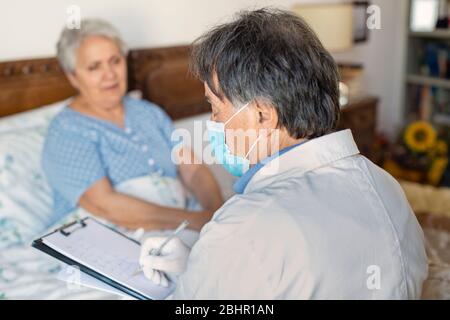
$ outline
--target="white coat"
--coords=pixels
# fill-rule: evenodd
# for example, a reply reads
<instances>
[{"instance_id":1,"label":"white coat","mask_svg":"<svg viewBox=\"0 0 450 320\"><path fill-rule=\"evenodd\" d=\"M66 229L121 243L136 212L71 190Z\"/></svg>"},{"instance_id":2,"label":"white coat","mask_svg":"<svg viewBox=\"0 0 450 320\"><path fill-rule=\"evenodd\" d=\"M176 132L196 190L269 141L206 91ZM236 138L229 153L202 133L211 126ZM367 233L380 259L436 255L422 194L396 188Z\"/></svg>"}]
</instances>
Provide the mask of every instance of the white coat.
<instances>
[{"instance_id":1,"label":"white coat","mask_svg":"<svg viewBox=\"0 0 450 320\"><path fill-rule=\"evenodd\" d=\"M214 215L213 219L202 228L199 240L192 249L185 272L180 278L173 298L180 299L420 299L422 284L427 275L427 259L424 247L423 233L399 184L387 173L360 154L349 129L313 139L283 154L260 169L252 178L242 194L233 196Z\"/></svg>"}]
</instances>

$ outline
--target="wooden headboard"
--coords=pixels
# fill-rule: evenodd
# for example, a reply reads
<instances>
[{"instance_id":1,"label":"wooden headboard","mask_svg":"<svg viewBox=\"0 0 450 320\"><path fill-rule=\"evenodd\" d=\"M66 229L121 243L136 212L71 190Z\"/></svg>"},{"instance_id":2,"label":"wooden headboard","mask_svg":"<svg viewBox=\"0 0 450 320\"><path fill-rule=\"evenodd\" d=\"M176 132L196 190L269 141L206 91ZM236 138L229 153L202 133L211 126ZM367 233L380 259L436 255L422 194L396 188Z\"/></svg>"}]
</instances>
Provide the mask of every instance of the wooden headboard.
<instances>
[{"instance_id":1,"label":"wooden headboard","mask_svg":"<svg viewBox=\"0 0 450 320\"><path fill-rule=\"evenodd\" d=\"M131 50L127 59L129 80L128 85L128 90L141 89L144 98L153 102L164 108L173 120L210 111L208 105L204 98L203 84L188 73L188 66L189 46L172 47ZM0 117L38 108L67 98L77 93L68 81L55 58L36 59L0 62Z\"/></svg>"}]
</instances>

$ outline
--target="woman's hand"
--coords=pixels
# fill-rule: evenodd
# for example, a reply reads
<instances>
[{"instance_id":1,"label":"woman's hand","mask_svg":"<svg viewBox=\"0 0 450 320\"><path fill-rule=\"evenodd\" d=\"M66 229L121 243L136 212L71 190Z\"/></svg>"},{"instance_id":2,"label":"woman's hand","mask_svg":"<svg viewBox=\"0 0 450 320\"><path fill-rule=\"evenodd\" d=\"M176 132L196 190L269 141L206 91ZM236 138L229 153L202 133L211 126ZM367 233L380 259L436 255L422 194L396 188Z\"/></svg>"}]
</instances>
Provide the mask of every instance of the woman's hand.
<instances>
[{"instance_id":1,"label":"woman's hand","mask_svg":"<svg viewBox=\"0 0 450 320\"><path fill-rule=\"evenodd\" d=\"M180 152L179 170L181 178L186 187L191 191L202 206L204 210L210 211L210 218L214 212L222 206L223 200L219 186L213 175L207 166L201 164L196 158L194 153L190 148L184 147Z\"/></svg>"},{"instance_id":2,"label":"woman's hand","mask_svg":"<svg viewBox=\"0 0 450 320\"><path fill-rule=\"evenodd\" d=\"M183 163L179 165L179 170L181 178L186 187L191 191L201 204L204 210L198 212L172 208L158 205L127 195L116 192L112 186L109 180L105 177L99 180L82 195L79 201L78 205L90 212L101 217L105 218L118 225L133 229L142 228L149 230L171 229L175 228L184 220L188 220L190 224L189 228L199 231L212 217L215 211L222 206L223 200L219 187L214 177L208 168L204 165L196 164L194 152L186 147L182 152L189 152L192 160L192 164Z\"/></svg>"},{"instance_id":3,"label":"woman's hand","mask_svg":"<svg viewBox=\"0 0 450 320\"><path fill-rule=\"evenodd\" d=\"M160 206L134 197L116 192L107 178L103 178L97 182L83 194L79 201L78 205L90 212L103 218L107 219L113 223L131 229L143 228L147 230L175 229L182 221L187 220L190 222L190 228L199 231L203 226L207 222L212 218L213 211L209 210L197 212L191 212L181 209Z\"/></svg>"},{"instance_id":4,"label":"woman's hand","mask_svg":"<svg viewBox=\"0 0 450 320\"><path fill-rule=\"evenodd\" d=\"M214 211L200 211L196 212L189 212L189 218L187 219L190 223L190 228L197 231L200 231L205 224L210 221L214 213Z\"/></svg>"}]
</instances>

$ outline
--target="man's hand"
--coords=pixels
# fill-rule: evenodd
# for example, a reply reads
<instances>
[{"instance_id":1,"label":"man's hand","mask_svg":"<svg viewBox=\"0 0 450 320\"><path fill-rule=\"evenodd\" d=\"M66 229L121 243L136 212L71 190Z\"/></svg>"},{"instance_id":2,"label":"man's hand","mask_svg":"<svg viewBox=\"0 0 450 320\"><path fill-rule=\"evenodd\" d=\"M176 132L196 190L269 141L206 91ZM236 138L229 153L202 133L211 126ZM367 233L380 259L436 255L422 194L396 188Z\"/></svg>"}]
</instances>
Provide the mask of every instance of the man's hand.
<instances>
[{"instance_id":1,"label":"man's hand","mask_svg":"<svg viewBox=\"0 0 450 320\"><path fill-rule=\"evenodd\" d=\"M165 237L151 237L144 242L141 248L140 260L139 261L145 275L149 279L156 284L167 287L169 282L164 273L166 272L171 274L178 275L182 274L185 270L188 257L191 249L183 243L179 238L174 238L167 243L163 248L160 256L150 255L149 252L157 250L166 239Z\"/></svg>"}]
</instances>

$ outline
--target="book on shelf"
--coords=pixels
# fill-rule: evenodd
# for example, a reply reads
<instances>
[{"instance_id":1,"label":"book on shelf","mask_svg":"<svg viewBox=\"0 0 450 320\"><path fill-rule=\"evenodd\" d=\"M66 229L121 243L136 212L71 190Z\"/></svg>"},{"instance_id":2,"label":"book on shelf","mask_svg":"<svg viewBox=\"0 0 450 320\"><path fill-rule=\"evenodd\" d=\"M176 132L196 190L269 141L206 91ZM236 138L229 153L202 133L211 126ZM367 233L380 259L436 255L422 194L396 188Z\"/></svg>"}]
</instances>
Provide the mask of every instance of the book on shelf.
<instances>
[{"instance_id":1,"label":"book on shelf","mask_svg":"<svg viewBox=\"0 0 450 320\"><path fill-rule=\"evenodd\" d=\"M407 115L410 120L424 120L433 122L439 124L450 125L450 94L449 90L427 85L411 85L411 90L409 90L409 103L410 105L408 109L409 113ZM436 118L440 121L435 121Z\"/></svg>"}]
</instances>

